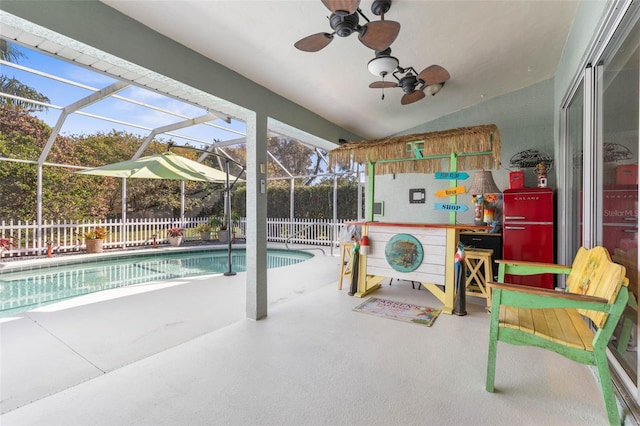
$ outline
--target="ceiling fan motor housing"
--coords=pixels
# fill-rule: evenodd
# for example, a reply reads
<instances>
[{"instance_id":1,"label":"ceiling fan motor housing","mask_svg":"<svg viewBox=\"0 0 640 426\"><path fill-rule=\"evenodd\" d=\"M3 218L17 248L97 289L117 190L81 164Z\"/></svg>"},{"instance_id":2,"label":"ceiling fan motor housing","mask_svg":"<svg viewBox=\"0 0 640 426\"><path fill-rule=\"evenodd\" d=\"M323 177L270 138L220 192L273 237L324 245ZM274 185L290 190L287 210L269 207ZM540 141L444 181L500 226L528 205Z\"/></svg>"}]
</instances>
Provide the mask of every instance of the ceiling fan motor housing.
<instances>
[{"instance_id":1,"label":"ceiling fan motor housing","mask_svg":"<svg viewBox=\"0 0 640 426\"><path fill-rule=\"evenodd\" d=\"M330 25L337 35L341 37L346 37L352 34L356 30L358 26L359 20L357 13L355 13L348 15L341 15L334 12L330 17Z\"/></svg>"},{"instance_id":2,"label":"ceiling fan motor housing","mask_svg":"<svg viewBox=\"0 0 640 426\"><path fill-rule=\"evenodd\" d=\"M419 82L416 76L412 74L408 74L400 79L399 84L404 92L408 94L409 94L415 91L415 89Z\"/></svg>"}]
</instances>

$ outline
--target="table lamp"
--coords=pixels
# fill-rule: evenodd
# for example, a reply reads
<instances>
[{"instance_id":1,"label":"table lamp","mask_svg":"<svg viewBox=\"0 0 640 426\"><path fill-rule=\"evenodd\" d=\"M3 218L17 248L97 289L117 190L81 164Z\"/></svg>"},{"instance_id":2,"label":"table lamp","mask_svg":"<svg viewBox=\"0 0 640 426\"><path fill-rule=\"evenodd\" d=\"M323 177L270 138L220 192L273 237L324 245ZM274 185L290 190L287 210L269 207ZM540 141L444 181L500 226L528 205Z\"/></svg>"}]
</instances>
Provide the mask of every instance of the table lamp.
<instances>
[{"instance_id":1,"label":"table lamp","mask_svg":"<svg viewBox=\"0 0 640 426\"><path fill-rule=\"evenodd\" d=\"M491 171L482 170L475 172L473 180L469 188L468 192L472 194L475 206L475 215L474 220L475 224L484 224L491 225L493 221L494 210L487 207L485 195L488 194L496 194L501 192L495 183Z\"/></svg>"}]
</instances>

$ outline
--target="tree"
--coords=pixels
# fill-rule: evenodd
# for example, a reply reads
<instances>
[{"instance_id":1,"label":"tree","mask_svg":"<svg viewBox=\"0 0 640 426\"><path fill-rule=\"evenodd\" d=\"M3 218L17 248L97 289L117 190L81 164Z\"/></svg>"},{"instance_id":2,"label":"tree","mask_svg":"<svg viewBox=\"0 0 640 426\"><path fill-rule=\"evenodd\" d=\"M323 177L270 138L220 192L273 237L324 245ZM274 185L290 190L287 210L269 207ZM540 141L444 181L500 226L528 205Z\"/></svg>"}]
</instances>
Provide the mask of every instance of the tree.
<instances>
[{"instance_id":1,"label":"tree","mask_svg":"<svg viewBox=\"0 0 640 426\"><path fill-rule=\"evenodd\" d=\"M278 137L269 139L267 148L272 156L278 161L270 160L269 169L270 177L286 177L290 174L294 176L303 176L309 173L311 165L311 155L314 151L294 140L288 138Z\"/></svg>"},{"instance_id":2,"label":"tree","mask_svg":"<svg viewBox=\"0 0 640 426\"><path fill-rule=\"evenodd\" d=\"M3 96L0 96L0 107L6 108L9 107L17 107L34 111L40 111L47 110L47 107L37 103L38 102L49 103L50 99L46 96L33 88L22 83L13 77L2 75L0 78L0 92L27 99L37 102L30 102L28 100L16 99ZM10 62L17 63L26 56L12 44L0 39L0 59Z\"/></svg>"},{"instance_id":3,"label":"tree","mask_svg":"<svg viewBox=\"0 0 640 426\"><path fill-rule=\"evenodd\" d=\"M296 218L313 219L329 219L333 217L333 184L326 184L307 186L300 185L295 188L295 210L294 214ZM357 219L357 196L358 186L357 182L340 178L337 189L337 219ZM290 192L288 187L269 185L267 193L267 216L271 218L288 218L290 214ZM232 204L233 210L242 216L246 215L246 188L240 187L232 194L233 198Z\"/></svg>"},{"instance_id":4,"label":"tree","mask_svg":"<svg viewBox=\"0 0 640 426\"><path fill-rule=\"evenodd\" d=\"M321 169L323 161L326 165L325 159L328 155L326 151L316 148L314 151L315 155L313 172L312 170L309 177L305 180L304 185L311 185L315 183L319 179L318 175L323 171ZM320 179L321 181L324 179Z\"/></svg>"},{"instance_id":5,"label":"tree","mask_svg":"<svg viewBox=\"0 0 640 426\"><path fill-rule=\"evenodd\" d=\"M6 40L0 39L0 59L11 62L19 62L21 59L26 58L26 55L16 48L15 45L10 43Z\"/></svg>"},{"instance_id":6,"label":"tree","mask_svg":"<svg viewBox=\"0 0 640 426\"><path fill-rule=\"evenodd\" d=\"M113 192L114 184L106 185L91 181L91 177L74 175L74 169L45 166L43 170L43 215L45 219L78 219L86 217L100 217L107 213L104 204L105 196ZM37 161L52 129L38 119L30 115L29 111L19 108L0 108L0 154L7 158ZM37 211L36 191L37 187L37 168L35 164L7 161L0 161L0 198L8 201L0 206L0 219L35 220ZM74 164L76 144L69 137L58 136L47 159L50 163Z\"/></svg>"},{"instance_id":7,"label":"tree","mask_svg":"<svg viewBox=\"0 0 640 426\"><path fill-rule=\"evenodd\" d=\"M40 142L46 140L51 129L40 121L33 119L26 110L16 109L0 108L0 157L37 161L41 148L39 148ZM37 170L35 165L16 162L0 161L0 197L3 201L0 205L0 218L29 220L35 218L36 194L34 189L37 184Z\"/></svg>"}]
</instances>

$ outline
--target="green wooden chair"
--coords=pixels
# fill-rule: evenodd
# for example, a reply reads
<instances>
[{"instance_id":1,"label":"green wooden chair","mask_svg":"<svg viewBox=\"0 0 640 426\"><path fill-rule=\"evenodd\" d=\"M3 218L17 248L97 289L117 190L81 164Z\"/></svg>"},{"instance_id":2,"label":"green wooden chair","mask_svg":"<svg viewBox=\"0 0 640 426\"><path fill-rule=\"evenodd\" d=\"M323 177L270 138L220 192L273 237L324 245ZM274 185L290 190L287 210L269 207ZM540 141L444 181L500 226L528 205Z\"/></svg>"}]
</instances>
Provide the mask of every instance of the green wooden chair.
<instances>
[{"instance_id":1,"label":"green wooden chair","mask_svg":"<svg viewBox=\"0 0 640 426\"><path fill-rule=\"evenodd\" d=\"M610 424L620 425L620 420L606 353L607 345L628 301L628 280L625 276L625 267L612 262L605 248L596 247L589 250L580 248L571 267L540 263L499 260L499 281L503 282L505 274L528 275L544 273L567 274L567 291L563 292L519 285L491 283L491 313L486 384L486 391L494 392L497 345L498 341L519 345L534 346L553 351L574 361L595 366L597 370L607 413Z\"/></svg>"}]
</instances>

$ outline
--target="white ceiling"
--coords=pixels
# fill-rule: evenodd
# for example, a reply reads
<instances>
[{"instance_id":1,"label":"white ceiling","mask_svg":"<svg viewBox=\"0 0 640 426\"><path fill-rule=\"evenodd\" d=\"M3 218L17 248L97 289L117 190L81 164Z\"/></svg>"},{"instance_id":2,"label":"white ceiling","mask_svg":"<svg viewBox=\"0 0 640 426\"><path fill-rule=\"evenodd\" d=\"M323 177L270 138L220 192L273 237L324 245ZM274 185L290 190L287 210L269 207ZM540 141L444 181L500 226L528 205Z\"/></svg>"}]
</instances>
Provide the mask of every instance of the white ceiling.
<instances>
[{"instance_id":1,"label":"white ceiling","mask_svg":"<svg viewBox=\"0 0 640 426\"><path fill-rule=\"evenodd\" d=\"M360 43L355 34L345 38L336 37L327 47L316 53L301 52L292 46L298 39L319 32L331 32L327 18L331 12L318 0L274 1L162 0L101 0L106 4L189 48L198 52L333 122L366 138L378 138L387 136L547 79L554 75L578 2L569 0L441 1L394 0L386 19L401 22L402 28L391 50L403 67L413 66L418 72L432 64L439 64L450 72L451 78L439 94L406 106L400 104L401 88L386 89L383 102L380 89L368 89L369 83L380 79L367 72L367 63L375 53ZM371 20L378 19L370 12L371 0L363 0L360 7Z\"/></svg>"}]
</instances>

